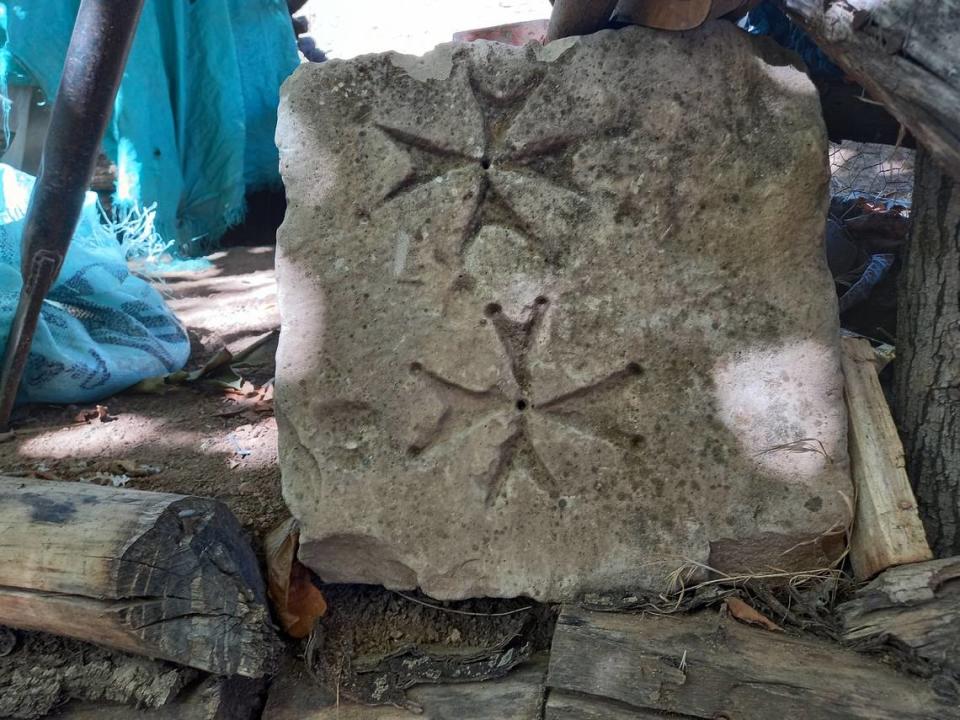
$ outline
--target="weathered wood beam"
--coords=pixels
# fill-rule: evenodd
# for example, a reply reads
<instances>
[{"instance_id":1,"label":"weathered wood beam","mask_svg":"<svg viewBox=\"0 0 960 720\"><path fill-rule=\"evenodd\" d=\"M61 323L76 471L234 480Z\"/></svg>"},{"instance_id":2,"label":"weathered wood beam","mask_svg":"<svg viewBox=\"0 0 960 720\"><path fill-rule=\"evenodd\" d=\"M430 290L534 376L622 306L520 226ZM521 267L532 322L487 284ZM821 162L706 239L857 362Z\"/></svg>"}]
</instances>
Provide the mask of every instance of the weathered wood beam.
<instances>
[{"instance_id":1,"label":"weathered wood beam","mask_svg":"<svg viewBox=\"0 0 960 720\"><path fill-rule=\"evenodd\" d=\"M687 616L651 616L599 613L564 606L554 636L547 682L550 689L581 694L581 701L593 696L605 703L612 701L640 709L665 711L701 718L736 718L740 720L806 720L904 720L960 717L956 699L943 699L926 680L902 674L873 659L826 642L807 640L749 627L709 611Z\"/></svg>"},{"instance_id":2,"label":"weathered wood beam","mask_svg":"<svg viewBox=\"0 0 960 720\"><path fill-rule=\"evenodd\" d=\"M960 29L960 0L779 0L779 4L807 31L830 58L883 102L894 116L913 133L919 143L927 147L942 168L956 177L960 177Z\"/></svg>"},{"instance_id":3,"label":"weathered wood beam","mask_svg":"<svg viewBox=\"0 0 960 720\"><path fill-rule=\"evenodd\" d=\"M302 667L289 662L272 682L262 720L383 720L445 719L470 720L540 720L545 690L546 660L537 658L519 666L506 677L479 682L419 684L409 690L407 695L411 705L422 707L422 714L389 706L371 707L340 698L330 689L322 687Z\"/></svg>"},{"instance_id":4,"label":"weathered wood beam","mask_svg":"<svg viewBox=\"0 0 960 720\"><path fill-rule=\"evenodd\" d=\"M846 402L848 413L848 444L853 478L856 491L856 511L850 543L850 556L856 578L865 580L892 566L924 561L932 558L911 486L905 470L905 460L902 445L876 371L875 354L869 342L863 338L843 337L841 341Z\"/></svg>"},{"instance_id":5,"label":"weathered wood beam","mask_svg":"<svg viewBox=\"0 0 960 720\"><path fill-rule=\"evenodd\" d=\"M854 646L869 649L893 648L895 652L907 651L905 662L918 661L944 671L956 678L960 677L960 604L960 558L953 557L889 569L859 591L854 599L839 606L836 611L844 626L844 640Z\"/></svg>"},{"instance_id":6,"label":"weathered wood beam","mask_svg":"<svg viewBox=\"0 0 960 720\"><path fill-rule=\"evenodd\" d=\"M273 669L278 644L270 621L263 581L254 555L232 513L221 503L210 499L118 489L76 483L34 482L0 477L0 624L72 637L140 655L164 659L222 675L262 676Z\"/></svg>"}]
</instances>

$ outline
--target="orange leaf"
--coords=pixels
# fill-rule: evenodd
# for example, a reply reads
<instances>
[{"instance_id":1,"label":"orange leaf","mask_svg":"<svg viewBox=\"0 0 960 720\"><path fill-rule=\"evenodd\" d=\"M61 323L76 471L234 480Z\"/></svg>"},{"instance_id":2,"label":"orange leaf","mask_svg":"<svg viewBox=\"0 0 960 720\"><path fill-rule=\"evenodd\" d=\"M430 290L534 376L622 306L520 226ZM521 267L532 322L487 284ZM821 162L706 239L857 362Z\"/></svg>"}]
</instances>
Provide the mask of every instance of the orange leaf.
<instances>
[{"instance_id":1,"label":"orange leaf","mask_svg":"<svg viewBox=\"0 0 960 720\"><path fill-rule=\"evenodd\" d=\"M783 632L782 628L741 599L737 597L732 596L725 599L725 605L728 612L737 620L744 623L761 626L769 630L774 631Z\"/></svg>"},{"instance_id":2,"label":"orange leaf","mask_svg":"<svg viewBox=\"0 0 960 720\"><path fill-rule=\"evenodd\" d=\"M266 561L268 572L268 592L282 627L291 637L299 639L309 635L317 618L326 614L327 606L323 593L314 585L312 573L295 558L299 543L299 531L295 520L291 518L269 533L265 541Z\"/></svg>"}]
</instances>

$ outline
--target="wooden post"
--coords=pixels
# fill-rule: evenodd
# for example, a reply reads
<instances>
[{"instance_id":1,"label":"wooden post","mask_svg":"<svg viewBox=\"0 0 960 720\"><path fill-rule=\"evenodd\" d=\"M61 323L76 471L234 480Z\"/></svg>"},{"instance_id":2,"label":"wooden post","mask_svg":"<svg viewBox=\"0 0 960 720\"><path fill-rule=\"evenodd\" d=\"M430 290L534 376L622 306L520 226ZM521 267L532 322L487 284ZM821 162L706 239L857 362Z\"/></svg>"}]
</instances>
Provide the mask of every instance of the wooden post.
<instances>
[{"instance_id":1,"label":"wooden post","mask_svg":"<svg viewBox=\"0 0 960 720\"><path fill-rule=\"evenodd\" d=\"M830 58L871 92L932 154L944 169L960 179L960 71L960 0L779 0L779 4L807 31Z\"/></svg>"},{"instance_id":2,"label":"wooden post","mask_svg":"<svg viewBox=\"0 0 960 720\"><path fill-rule=\"evenodd\" d=\"M35 482L0 477L0 624L72 637L133 653L172 661L218 674L259 677L272 671L276 657L276 637L270 621L263 581L254 555L232 513L221 503L211 499L117 489L75 483Z\"/></svg>"},{"instance_id":3,"label":"wooden post","mask_svg":"<svg viewBox=\"0 0 960 720\"><path fill-rule=\"evenodd\" d=\"M904 452L892 416L877 376L874 351L866 339L843 336L841 340L846 399L849 423L848 445L856 496L856 511L850 543L850 557L856 577L864 581L891 566L930 560L932 556L905 468Z\"/></svg>"}]
</instances>

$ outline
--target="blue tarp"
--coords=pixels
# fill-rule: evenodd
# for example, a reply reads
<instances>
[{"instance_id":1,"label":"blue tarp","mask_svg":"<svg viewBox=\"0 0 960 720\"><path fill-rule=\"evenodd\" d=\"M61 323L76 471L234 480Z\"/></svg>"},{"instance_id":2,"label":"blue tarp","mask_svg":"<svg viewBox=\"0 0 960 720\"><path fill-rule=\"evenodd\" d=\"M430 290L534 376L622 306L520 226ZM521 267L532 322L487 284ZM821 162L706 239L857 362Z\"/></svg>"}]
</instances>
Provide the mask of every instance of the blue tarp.
<instances>
[{"instance_id":1,"label":"blue tarp","mask_svg":"<svg viewBox=\"0 0 960 720\"><path fill-rule=\"evenodd\" d=\"M177 240L181 249L193 255L191 241L199 237L206 248L243 215L245 191L280 185L274 136L280 84L298 64L296 42L285 0L147 0L104 146L120 170L118 203L148 207L156 203L156 230L165 238ZM0 0L0 20L6 19L6 61L0 65L20 69L50 97L54 97L80 0ZM23 82L14 71L11 82Z\"/></svg>"},{"instance_id":2,"label":"blue tarp","mask_svg":"<svg viewBox=\"0 0 960 720\"><path fill-rule=\"evenodd\" d=\"M190 345L187 334L151 284L129 272L124 252L112 229L102 223L95 193L88 193L78 228L60 274L44 302L39 324L17 398L17 402L84 403L99 400L149 377L162 375L181 369L189 357ZM0 163L0 347L5 346L21 287L21 241L23 224L34 178Z\"/></svg>"}]
</instances>

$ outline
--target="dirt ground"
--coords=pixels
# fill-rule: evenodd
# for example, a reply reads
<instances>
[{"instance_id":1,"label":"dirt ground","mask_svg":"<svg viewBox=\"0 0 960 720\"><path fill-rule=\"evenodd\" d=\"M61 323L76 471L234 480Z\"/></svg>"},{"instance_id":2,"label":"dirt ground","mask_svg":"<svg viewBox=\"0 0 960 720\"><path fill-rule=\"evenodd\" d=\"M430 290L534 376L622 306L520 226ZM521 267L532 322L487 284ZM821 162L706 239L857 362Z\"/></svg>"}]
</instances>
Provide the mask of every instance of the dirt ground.
<instances>
[{"instance_id":1,"label":"dirt ground","mask_svg":"<svg viewBox=\"0 0 960 720\"><path fill-rule=\"evenodd\" d=\"M108 421L76 422L77 415L88 408L35 406L18 409L13 418L17 437L0 445L0 470L7 475L120 485L136 489L213 496L227 503L250 533L257 548L263 535L284 520L287 513L281 497L276 424L271 412L240 411L243 399L203 382L170 388L165 394L122 393L100 402L108 408ZM273 247L239 247L210 256L210 267L201 271L169 273L158 277L158 284L173 309L189 330L194 350L188 368L199 368L224 348L237 352L279 326L273 266ZM257 354L261 364L242 371L243 379L260 388L272 378L274 341Z\"/></svg>"}]
</instances>

